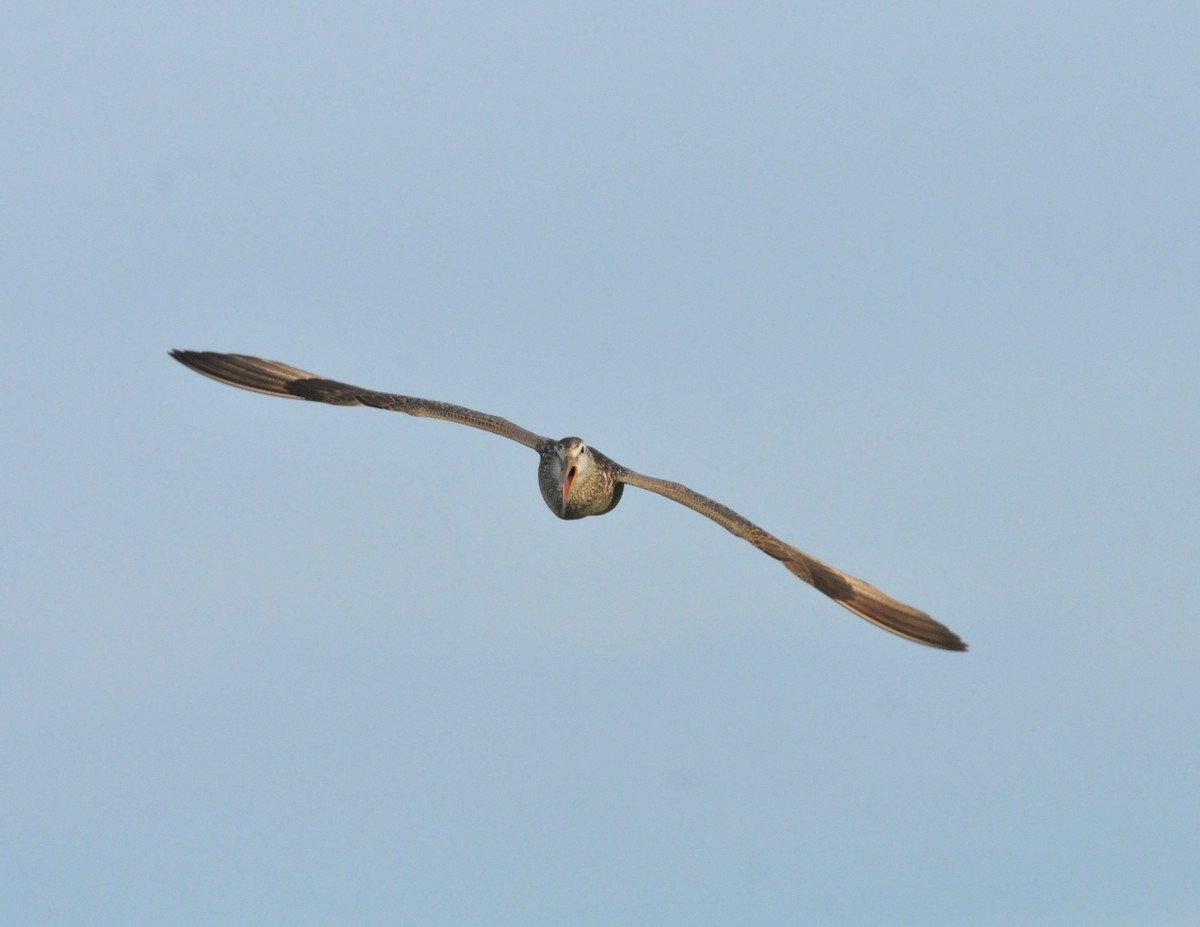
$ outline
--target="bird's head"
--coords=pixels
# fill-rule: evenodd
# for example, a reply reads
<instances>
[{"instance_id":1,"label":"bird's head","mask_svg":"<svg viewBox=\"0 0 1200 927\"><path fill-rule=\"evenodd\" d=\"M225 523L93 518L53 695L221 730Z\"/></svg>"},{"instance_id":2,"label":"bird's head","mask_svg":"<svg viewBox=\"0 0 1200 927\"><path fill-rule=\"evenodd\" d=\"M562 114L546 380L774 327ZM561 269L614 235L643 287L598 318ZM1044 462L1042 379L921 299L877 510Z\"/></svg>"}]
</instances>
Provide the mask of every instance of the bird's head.
<instances>
[{"instance_id":1,"label":"bird's head","mask_svg":"<svg viewBox=\"0 0 1200 927\"><path fill-rule=\"evenodd\" d=\"M560 440L556 445L557 478L561 489L561 513L565 515L572 488L592 464L591 452L583 440L577 437L568 437Z\"/></svg>"}]
</instances>

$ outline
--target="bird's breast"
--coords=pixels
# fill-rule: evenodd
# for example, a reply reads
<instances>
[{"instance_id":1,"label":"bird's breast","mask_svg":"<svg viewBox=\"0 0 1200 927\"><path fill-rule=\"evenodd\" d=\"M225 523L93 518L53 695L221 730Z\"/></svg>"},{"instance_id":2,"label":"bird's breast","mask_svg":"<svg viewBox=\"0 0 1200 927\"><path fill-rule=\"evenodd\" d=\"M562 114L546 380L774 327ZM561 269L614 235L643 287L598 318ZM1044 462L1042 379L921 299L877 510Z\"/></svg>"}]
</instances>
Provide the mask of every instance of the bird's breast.
<instances>
[{"instance_id":1,"label":"bird's breast","mask_svg":"<svg viewBox=\"0 0 1200 927\"><path fill-rule=\"evenodd\" d=\"M573 482L565 508L562 502L562 475L559 462L553 458L543 458L539 468L539 489L548 508L559 518L572 520L606 513L614 508L620 500L624 487L605 470L594 464L590 467Z\"/></svg>"}]
</instances>

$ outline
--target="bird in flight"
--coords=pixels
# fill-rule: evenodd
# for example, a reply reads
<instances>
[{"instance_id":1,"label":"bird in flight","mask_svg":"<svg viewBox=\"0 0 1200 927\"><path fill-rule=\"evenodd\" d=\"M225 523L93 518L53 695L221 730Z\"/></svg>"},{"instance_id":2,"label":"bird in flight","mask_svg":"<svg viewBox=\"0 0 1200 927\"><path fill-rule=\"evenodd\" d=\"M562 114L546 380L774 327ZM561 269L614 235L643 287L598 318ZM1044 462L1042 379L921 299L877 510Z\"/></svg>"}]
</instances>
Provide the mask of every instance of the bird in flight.
<instances>
[{"instance_id":1,"label":"bird in flight","mask_svg":"<svg viewBox=\"0 0 1200 927\"><path fill-rule=\"evenodd\" d=\"M527 430L505 419L452 404L366 389L326 378L278 362L240 354L172 350L171 356L194 371L229 385L268 395L349 406L360 405L459 423L507 437L539 453L538 482L544 500L553 513L564 520L605 514L617 506L627 485L657 493L699 512L780 562L796 576L867 621L908 640L945 650L965 651L968 647L955 633L925 613L892 598L879 589L792 547L727 507L680 484L639 473L621 465L575 436L554 440Z\"/></svg>"}]
</instances>

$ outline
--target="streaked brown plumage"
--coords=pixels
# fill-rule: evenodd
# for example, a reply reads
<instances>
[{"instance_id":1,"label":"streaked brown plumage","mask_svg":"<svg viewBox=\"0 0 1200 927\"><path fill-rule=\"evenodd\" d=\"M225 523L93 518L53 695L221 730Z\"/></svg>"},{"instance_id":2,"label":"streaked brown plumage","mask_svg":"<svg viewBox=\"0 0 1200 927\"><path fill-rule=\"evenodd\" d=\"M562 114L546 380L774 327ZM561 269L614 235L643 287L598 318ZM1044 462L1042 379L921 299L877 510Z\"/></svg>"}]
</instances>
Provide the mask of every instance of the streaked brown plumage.
<instances>
[{"instance_id":1,"label":"streaked brown plumage","mask_svg":"<svg viewBox=\"0 0 1200 927\"><path fill-rule=\"evenodd\" d=\"M269 395L317 401L336 405L360 405L456 422L507 437L539 452L539 488L548 507L561 519L575 519L610 512L619 502L626 484L654 492L698 511L785 565L791 572L848 609L884 629L912 641L947 650L964 651L968 646L953 632L923 612L895 600L872 585L832 567L787 544L726 507L679 484L637 473L619 464L572 436L556 441L522 428L505 419L451 404L370 390L332 380L277 362L244 355L174 350L170 355L191 369L224 383Z\"/></svg>"}]
</instances>

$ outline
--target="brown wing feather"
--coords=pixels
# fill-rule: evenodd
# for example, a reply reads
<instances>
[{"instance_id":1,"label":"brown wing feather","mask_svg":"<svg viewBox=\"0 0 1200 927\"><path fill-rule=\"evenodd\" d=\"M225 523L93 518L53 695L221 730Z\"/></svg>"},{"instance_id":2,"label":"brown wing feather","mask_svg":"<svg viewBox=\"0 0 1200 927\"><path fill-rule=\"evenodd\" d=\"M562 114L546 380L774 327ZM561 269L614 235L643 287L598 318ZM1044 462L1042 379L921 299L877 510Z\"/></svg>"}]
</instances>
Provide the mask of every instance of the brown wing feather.
<instances>
[{"instance_id":1,"label":"brown wing feather","mask_svg":"<svg viewBox=\"0 0 1200 927\"><path fill-rule=\"evenodd\" d=\"M278 362L245 355L177 350L171 350L171 356L194 371L229 385L269 395L349 406L359 405L406 413L414 416L440 419L470 426L509 438L531 448L538 449L550 441L505 419L447 403L370 390L322 377Z\"/></svg>"},{"instance_id":2,"label":"brown wing feather","mask_svg":"<svg viewBox=\"0 0 1200 927\"><path fill-rule=\"evenodd\" d=\"M839 570L785 543L727 507L680 484L651 477L620 467L617 478L622 482L657 493L682 504L706 516L782 563L794 574L851 611L878 626L907 639L933 647L953 651L965 651L968 647L955 633L923 612L895 600L874 586Z\"/></svg>"}]
</instances>

